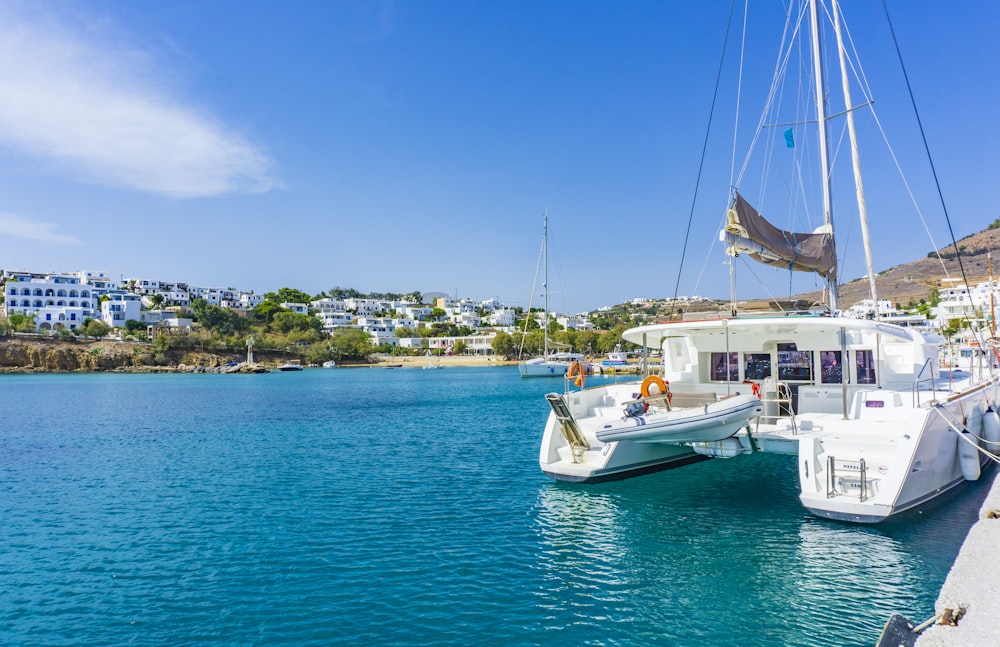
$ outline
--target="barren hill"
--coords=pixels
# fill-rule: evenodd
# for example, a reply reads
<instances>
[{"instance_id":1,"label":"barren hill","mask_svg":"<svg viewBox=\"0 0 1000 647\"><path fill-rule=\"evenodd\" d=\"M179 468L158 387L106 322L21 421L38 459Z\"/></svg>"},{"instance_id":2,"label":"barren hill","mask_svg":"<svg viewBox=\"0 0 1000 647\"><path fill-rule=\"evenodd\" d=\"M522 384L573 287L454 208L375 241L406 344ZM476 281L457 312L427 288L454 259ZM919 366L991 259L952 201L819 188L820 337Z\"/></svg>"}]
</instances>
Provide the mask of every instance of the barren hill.
<instances>
[{"instance_id":1,"label":"barren hill","mask_svg":"<svg viewBox=\"0 0 1000 647\"><path fill-rule=\"evenodd\" d=\"M901 306L928 298L932 289L943 287L945 277L961 279L962 275L953 245L949 245L938 251L941 257L932 254L911 262L894 267L879 273L876 278L876 287L879 299L886 299ZM958 242L966 275L971 286L988 279L987 253L1000 249L1000 227L992 227L968 236ZM863 277L841 285L839 291L841 307L846 308L870 296L867 278ZM810 302L817 302L823 299L822 292L817 291L799 295L795 298ZM994 269L994 276L1000 276L1000 266Z\"/></svg>"}]
</instances>

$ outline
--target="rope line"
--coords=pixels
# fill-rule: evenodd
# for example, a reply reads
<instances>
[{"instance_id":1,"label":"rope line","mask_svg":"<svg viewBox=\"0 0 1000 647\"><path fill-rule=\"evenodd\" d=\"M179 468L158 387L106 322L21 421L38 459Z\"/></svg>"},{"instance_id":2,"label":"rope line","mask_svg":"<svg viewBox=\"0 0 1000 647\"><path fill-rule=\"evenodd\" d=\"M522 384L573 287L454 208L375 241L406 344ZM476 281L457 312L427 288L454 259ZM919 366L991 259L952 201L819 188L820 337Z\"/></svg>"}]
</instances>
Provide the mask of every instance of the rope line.
<instances>
[{"instance_id":1,"label":"rope line","mask_svg":"<svg viewBox=\"0 0 1000 647\"><path fill-rule=\"evenodd\" d=\"M686 255L690 233L692 225L700 182L703 170L715 108L718 97L726 51L734 12L735 0L732 0L731 5L717 74L709 116L698 169L692 202L679 264L673 297L675 308L679 289L679 285Z\"/></svg>"}]
</instances>

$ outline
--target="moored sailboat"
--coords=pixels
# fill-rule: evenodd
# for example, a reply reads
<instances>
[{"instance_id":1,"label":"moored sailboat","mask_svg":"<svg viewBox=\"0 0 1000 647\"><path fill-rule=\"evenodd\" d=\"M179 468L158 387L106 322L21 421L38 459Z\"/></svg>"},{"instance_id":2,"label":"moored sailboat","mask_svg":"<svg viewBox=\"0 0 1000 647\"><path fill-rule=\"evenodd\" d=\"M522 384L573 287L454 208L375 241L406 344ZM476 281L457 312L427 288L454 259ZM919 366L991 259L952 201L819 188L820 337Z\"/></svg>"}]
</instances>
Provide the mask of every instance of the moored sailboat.
<instances>
[{"instance_id":1,"label":"moored sailboat","mask_svg":"<svg viewBox=\"0 0 1000 647\"><path fill-rule=\"evenodd\" d=\"M519 374L522 378L537 377L560 377L565 376L574 362L582 363L584 358L582 354L567 352L549 352L548 326L549 317L547 284L548 280L548 221L547 212L544 217L543 236L540 258L543 265L543 317L542 321L543 345L543 351L541 356L518 363ZM529 310L527 322L530 318L530 303Z\"/></svg>"},{"instance_id":2,"label":"moored sailboat","mask_svg":"<svg viewBox=\"0 0 1000 647\"><path fill-rule=\"evenodd\" d=\"M580 392L546 395L552 410L544 429L539 460L543 472L559 480L594 482L625 478L712 458L733 458L765 451L797 457L801 504L820 517L864 523L880 522L927 504L965 481L977 479L1000 432L997 410L998 378L984 364L968 371L942 371L938 369L943 337L882 321L837 317L837 259L831 216L824 76L817 57L815 78L825 223L810 234L785 231L771 224L736 190L721 237L731 258L744 254L758 262L815 274L826 280L829 316L773 316L681 321L637 327L624 332L623 339L662 354L662 379L673 391L673 405L697 422L694 410L747 402L745 410L734 407L730 418L695 429L701 437L678 428L673 436L667 427L644 435L641 425L629 422L631 404L650 405L660 395L643 392L639 382L601 386ZM819 53L817 0L808 4L815 53ZM855 155L855 180L863 219L863 193ZM840 10L834 1L830 9L839 36ZM843 45L837 42L843 71Z\"/></svg>"}]
</instances>

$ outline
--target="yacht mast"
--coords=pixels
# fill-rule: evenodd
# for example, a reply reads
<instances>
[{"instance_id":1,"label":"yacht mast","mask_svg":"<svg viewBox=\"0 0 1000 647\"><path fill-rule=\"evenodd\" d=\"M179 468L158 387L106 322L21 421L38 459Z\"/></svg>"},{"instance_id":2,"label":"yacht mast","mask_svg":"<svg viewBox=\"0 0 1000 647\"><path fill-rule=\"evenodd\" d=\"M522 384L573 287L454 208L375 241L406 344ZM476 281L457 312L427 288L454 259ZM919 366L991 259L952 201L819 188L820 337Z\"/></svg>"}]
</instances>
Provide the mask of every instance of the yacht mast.
<instances>
[{"instance_id":1,"label":"yacht mast","mask_svg":"<svg viewBox=\"0 0 1000 647\"><path fill-rule=\"evenodd\" d=\"M831 234L833 230L832 217L832 202L831 177L829 169L828 132L826 109L826 97L824 85L823 68L821 55L817 0L809 0L815 82L820 157L823 186L824 214L824 223L829 226ZM839 303L836 277L827 279L828 302L832 314L839 309Z\"/></svg>"},{"instance_id":2,"label":"yacht mast","mask_svg":"<svg viewBox=\"0 0 1000 647\"><path fill-rule=\"evenodd\" d=\"M548 305L547 276L547 209L544 216L543 233L543 285L543 322L542 326L543 330L543 357L548 359L547 332Z\"/></svg>"},{"instance_id":3,"label":"yacht mast","mask_svg":"<svg viewBox=\"0 0 1000 647\"><path fill-rule=\"evenodd\" d=\"M832 0L833 17L838 49L847 122L852 155L853 169L866 261L870 293L875 312L875 318L879 319L879 312L874 269L863 184L861 173L859 151L856 136L849 82L839 16L839 8L837 0Z\"/></svg>"}]
</instances>

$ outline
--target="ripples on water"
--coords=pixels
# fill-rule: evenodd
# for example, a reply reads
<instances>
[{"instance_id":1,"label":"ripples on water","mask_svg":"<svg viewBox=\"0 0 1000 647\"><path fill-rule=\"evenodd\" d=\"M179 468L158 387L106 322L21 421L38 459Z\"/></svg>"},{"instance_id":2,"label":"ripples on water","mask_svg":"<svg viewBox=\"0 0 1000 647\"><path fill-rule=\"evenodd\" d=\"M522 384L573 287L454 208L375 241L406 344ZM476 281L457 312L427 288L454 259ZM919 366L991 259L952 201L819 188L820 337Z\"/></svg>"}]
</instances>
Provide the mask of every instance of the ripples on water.
<instances>
[{"instance_id":1,"label":"ripples on water","mask_svg":"<svg viewBox=\"0 0 1000 647\"><path fill-rule=\"evenodd\" d=\"M318 644L871 645L893 611L919 621L933 613L933 601L987 488L979 483L944 505L900 525L873 528L819 521L799 506L794 461L773 455L711 462L619 483L588 486L551 482L538 470L537 448L547 406L541 396L559 382L519 379L514 369L497 368L432 371L343 369L260 375L61 375L0 377L6 406L0 434L0 628L6 644L164 645L201 644Z\"/></svg>"}]
</instances>

